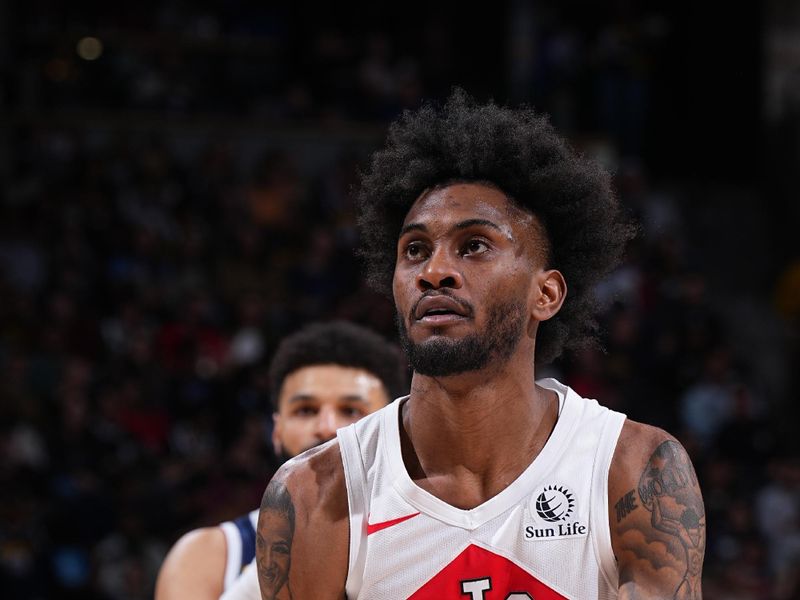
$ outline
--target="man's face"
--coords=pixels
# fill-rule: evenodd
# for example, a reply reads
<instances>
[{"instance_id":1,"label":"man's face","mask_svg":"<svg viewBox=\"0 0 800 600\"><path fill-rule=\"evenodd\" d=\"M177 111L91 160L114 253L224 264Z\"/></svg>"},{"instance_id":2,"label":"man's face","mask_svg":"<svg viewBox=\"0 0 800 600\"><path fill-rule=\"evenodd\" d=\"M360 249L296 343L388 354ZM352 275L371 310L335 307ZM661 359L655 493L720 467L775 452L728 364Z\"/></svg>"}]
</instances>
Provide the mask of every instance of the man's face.
<instances>
[{"instance_id":1,"label":"man's face","mask_svg":"<svg viewBox=\"0 0 800 600\"><path fill-rule=\"evenodd\" d=\"M542 267L541 228L533 216L513 205L499 189L476 183L459 183L431 191L421 196L408 212L398 241L393 287L401 338L414 370L424 375L445 376L481 369L491 362L502 362L511 356L528 328L534 268Z\"/></svg>"},{"instance_id":2,"label":"man's face","mask_svg":"<svg viewBox=\"0 0 800 600\"><path fill-rule=\"evenodd\" d=\"M292 372L284 379L278 402L278 412L274 414L273 443L277 454L292 457L333 438L337 429L350 424L386 405L389 399L381 382L376 376L363 369L330 364L307 366Z\"/></svg>"},{"instance_id":3,"label":"man's face","mask_svg":"<svg viewBox=\"0 0 800 600\"><path fill-rule=\"evenodd\" d=\"M270 541L259 540L259 545L262 547L264 558L259 564L262 584L266 583L268 587L266 598L274 598L283 589L288 577L292 541L293 537L293 525L285 515L278 511L272 510L262 511L261 518L266 524L263 529L270 531Z\"/></svg>"}]
</instances>

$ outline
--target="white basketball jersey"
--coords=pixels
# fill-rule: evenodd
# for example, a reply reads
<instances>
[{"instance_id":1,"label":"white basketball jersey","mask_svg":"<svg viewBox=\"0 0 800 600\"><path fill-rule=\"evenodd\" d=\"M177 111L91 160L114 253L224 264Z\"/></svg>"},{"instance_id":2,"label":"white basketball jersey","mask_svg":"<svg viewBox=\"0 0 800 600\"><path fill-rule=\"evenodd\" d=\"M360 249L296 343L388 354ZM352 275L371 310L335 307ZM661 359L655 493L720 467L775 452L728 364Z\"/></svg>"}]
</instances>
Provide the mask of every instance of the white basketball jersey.
<instances>
[{"instance_id":1,"label":"white basketball jersey","mask_svg":"<svg viewBox=\"0 0 800 600\"><path fill-rule=\"evenodd\" d=\"M256 543L256 533L259 510L256 509L231 521L227 521L219 525L225 534L227 550L223 589L224 591L229 589L255 557Z\"/></svg>"},{"instance_id":2,"label":"white basketball jersey","mask_svg":"<svg viewBox=\"0 0 800 600\"><path fill-rule=\"evenodd\" d=\"M262 600L257 574L257 568L255 559L253 559L250 564L245 567L241 574L230 586L226 587L224 593L220 596L219 600Z\"/></svg>"},{"instance_id":3,"label":"white basketball jersey","mask_svg":"<svg viewBox=\"0 0 800 600\"><path fill-rule=\"evenodd\" d=\"M347 486L350 518L349 568L346 585L347 597L371 600L426 599L436 600L617 599L617 569L611 546L608 516L608 470L625 417L583 397L554 379L546 379L537 383L559 395L559 417L549 439L539 455L511 485L479 506L465 511L448 504L417 486L408 475L401 456L399 429L399 410L406 397L338 432Z\"/></svg>"}]
</instances>

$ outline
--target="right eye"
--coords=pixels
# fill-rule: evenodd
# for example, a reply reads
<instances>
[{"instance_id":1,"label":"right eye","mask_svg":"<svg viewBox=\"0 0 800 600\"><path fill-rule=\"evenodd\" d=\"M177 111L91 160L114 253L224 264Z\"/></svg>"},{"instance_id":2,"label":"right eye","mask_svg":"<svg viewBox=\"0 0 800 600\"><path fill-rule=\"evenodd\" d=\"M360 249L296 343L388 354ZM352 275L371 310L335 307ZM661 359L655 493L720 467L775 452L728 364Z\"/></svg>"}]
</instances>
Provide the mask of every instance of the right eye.
<instances>
[{"instance_id":1,"label":"right eye","mask_svg":"<svg viewBox=\"0 0 800 600\"><path fill-rule=\"evenodd\" d=\"M424 245L420 242L410 242L405 248L404 253L405 257L409 260L418 260L426 258L426 249Z\"/></svg>"}]
</instances>

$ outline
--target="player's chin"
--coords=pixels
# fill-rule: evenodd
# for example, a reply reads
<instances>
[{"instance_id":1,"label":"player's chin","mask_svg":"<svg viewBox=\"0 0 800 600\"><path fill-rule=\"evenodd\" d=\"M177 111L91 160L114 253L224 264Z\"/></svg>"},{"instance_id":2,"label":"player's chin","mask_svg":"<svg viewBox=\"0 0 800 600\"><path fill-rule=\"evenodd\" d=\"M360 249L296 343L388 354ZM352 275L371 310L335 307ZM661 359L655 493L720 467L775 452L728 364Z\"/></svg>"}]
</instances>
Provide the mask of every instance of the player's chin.
<instances>
[{"instance_id":1,"label":"player's chin","mask_svg":"<svg viewBox=\"0 0 800 600\"><path fill-rule=\"evenodd\" d=\"M260 569L259 575L262 582L272 586L275 582L276 583L278 575L276 567L269 567L265 569Z\"/></svg>"}]
</instances>

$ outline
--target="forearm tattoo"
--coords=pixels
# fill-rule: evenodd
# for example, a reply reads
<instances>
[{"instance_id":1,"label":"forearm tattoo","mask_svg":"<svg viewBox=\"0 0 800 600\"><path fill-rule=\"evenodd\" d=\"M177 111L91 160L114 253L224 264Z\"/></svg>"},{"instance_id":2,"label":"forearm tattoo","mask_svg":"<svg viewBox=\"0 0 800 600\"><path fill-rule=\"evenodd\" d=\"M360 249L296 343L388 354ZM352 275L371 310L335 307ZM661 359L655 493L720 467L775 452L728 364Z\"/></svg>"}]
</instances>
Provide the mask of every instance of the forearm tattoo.
<instances>
[{"instance_id":1,"label":"forearm tattoo","mask_svg":"<svg viewBox=\"0 0 800 600\"><path fill-rule=\"evenodd\" d=\"M291 562L291 551L295 525L295 511L291 496L283 482L273 480L266 489L261 504L257 535L257 562L259 583L263 600L271 600L291 598L291 591L288 584L288 579Z\"/></svg>"},{"instance_id":2,"label":"forearm tattoo","mask_svg":"<svg viewBox=\"0 0 800 600\"><path fill-rule=\"evenodd\" d=\"M673 597L677 599L697 600L701 598L701 574L705 543L705 514L696 474L684 449L675 441L667 441L658 446L641 475L637 490L639 505L630 491L615 505L618 523L641 505L651 514L650 523L654 529L671 537L673 542L667 544L659 543L645 532L644 542L625 546L637 553L637 558L649 564L639 566L657 571L669 565L670 578L678 583Z\"/></svg>"}]
</instances>

